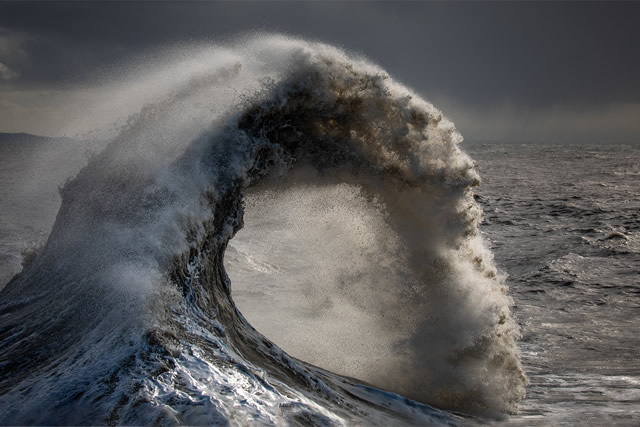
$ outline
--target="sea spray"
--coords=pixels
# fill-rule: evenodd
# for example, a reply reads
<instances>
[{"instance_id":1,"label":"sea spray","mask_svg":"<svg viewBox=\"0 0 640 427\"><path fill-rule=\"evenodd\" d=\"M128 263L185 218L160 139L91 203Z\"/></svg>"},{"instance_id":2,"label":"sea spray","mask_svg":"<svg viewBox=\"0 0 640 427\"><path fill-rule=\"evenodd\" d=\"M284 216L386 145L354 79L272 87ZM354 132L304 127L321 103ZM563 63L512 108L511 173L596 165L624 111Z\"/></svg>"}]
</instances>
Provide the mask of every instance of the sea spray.
<instances>
[{"instance_id":1,"label":"sea spray","mask_svg":"<svg viewBox=\"0 0 640 427\"><path fill-rule=\"evenodd\" d=\"M211 68L196 67L192 77L168 73L149 104L133 115L118 136L63 188L61 208L47 244L33 261L4 288L0 305L2 359L8 361L0 367L1 422L19 423L133 423L148 422L207 423L236 420L272 423L280 417L290 422L337 423L358 419L385 424L391 416L420 422L455 419L430 407L403 406L397 399L292 358L252 328L235 307L223 261L228 242L243 225L244 193L296 188L344 185L359 192L380 215L379 241L389 235L392 245L366 262L374 264L380 256L389 260L383 281L353 281L344 295L346 303L366 306L380 331L379 365L363 363L357 372L340 372L428 404L475 414L492 415L515 411L526 386L515 342L519 331L510 314L506 287L477 231L481 213L470 192L480 182L470 159L457 148L462 137L440 112L369 63L328 46L276 36L263 36L241 40L232 50L213 48L204 54ZM12 407L8 396L22 394L23 406ZM393 346L397 354L384 353Z\"/></svg>"}]
</instances>

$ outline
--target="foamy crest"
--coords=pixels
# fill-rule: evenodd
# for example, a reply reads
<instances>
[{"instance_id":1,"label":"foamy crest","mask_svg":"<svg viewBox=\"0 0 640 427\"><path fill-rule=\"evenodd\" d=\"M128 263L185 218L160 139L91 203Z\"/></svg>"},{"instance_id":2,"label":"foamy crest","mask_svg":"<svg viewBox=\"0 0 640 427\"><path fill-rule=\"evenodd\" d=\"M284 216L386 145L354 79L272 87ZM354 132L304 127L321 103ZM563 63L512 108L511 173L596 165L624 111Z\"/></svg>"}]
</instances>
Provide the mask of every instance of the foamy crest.
<instances>
[{"instance_id":1,"label":"foamy crest","mask_svg":"<svg viewBox=\"0 0 640 427\"><path fill-rule=\"evenodd\" d=\"M158 84L132 73L116 103L139 102L141 90L149 101L128 122L105 150L92 158L83 170L62 189L62 206L47 244L27 268L2 290L2 360L11 360L1 368L2 406L8 408L8 392L20 392L28 405L0 414L0 421L48 423L73 422L213 422L238 417L243 420L330 423L355 420L386 424L391 414L414 423L456 418L425 406L403 406L397 398L293 359L253 329L237 310L231 297L231 283L222 265L228 242L243 225L244 193L251 191L252 220L264 209L276 213L283 196L294 209L281 214L293 227L272 230L298 242L295 253L279 253L277 267L286 270L289 258L307 282L302 310L314 308L326 319L324 335L334 326L332 312L364 332L364 346L341 356L340 333L326 351L310 351L314 364L336 369L335 360L349 360L339 372L436 406L487 415L514 411L526 384L515 343L519 331L510 314L506 287L478 233L479 211L470 190L480 182L471 161L457 146L462 137L441 113L364 59L354 59L331 46L265 35L242 39L232 49L195 47L192 65L153 72ZM335 253L314 244L309 224L324 215L319 199L332 202L324 222L339 250ZM32 333L45 325L57 337ZM90 360L83 356L90 348L103 354ZM258 398L249 402L242 390L251 390ZM41 398L37 385L57 399ZM206 415L195 407L206 400Z\"/></svg>"}]
</instances>

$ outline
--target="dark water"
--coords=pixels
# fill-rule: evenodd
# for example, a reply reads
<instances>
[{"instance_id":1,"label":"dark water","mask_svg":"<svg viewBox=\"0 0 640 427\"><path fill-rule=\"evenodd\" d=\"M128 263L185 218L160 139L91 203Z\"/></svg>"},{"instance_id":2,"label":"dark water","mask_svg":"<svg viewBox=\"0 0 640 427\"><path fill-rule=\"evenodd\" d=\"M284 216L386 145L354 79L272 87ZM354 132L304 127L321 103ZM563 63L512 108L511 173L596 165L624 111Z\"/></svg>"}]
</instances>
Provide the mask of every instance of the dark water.
<instances>
[{"instance_id":1,"label":"dark water","mask_svg":"<svg viewBox=\"0 0 640 427\"><path fill-rule=\"evenodd\" d=\"M476 193L485 213L481 227L495 255L497 265L509 275L510 292L515 302L515 314L522 328L521 348L524 366L530 380L527 397L521 404L521 413L510 421L522 424L574 424L579 421L593 425L614 424L637 425L640 421L640 221L640 146L624 146L471 144L464 147L475 161L483 181Z\"/></svg>"}]
</instances>

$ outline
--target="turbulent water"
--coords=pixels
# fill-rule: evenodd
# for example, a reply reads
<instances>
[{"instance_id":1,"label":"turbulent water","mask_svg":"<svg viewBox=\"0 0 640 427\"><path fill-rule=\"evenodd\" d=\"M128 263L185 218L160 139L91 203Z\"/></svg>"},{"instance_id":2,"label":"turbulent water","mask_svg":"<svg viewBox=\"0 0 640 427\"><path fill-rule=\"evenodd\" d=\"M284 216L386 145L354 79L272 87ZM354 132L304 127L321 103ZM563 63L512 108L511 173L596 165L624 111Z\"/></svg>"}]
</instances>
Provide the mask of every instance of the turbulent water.
<instances>
[{"instance_id":1,"label":"turbulent water","mask_svg":"<svg viewBox=\"0 0 640 427\"><path fill-rule=\"evenodd\" d=\"M515 314L522 325L523 338L519 344L523 354L523 362L531 383L517 417L512 418L511 422L526 425L535 424L572 425L578 421L594 425L637 425L640 421L640 337L637 332L640 324L640 145L625 146L509 145L492 144L468 147L484 180L477 193L485 215L481 229L489 239L500 266L508 272L511 292L517 304Z\"/></svg>"},{"instance_id":2,"label":"turbulent water","mask_svg":"<svg viewBox=\"0 0 640 427\"><path fill-rule=\"evenodd\" d=\"M9 280L0 295L0 424L213 424L459 424L504 417L522 410L511 421L558 413L564 383L574 381L576 397L584 394L582 381L593 381L605 391L610 372L586 361L607 361L607 341L578 368L571 365L587 348L560 351L572 317L623 299L629 330L622 331L615 309L607 317L620 336L597 330L610 340L629 335L629 348L617 355L628 362L613 380L622 393L601 398L613 416L638 409L632 385L639 375L633 361L637 274L630 265L637 260L637 213L629 206L627 221L589 225L576 243L557 230L567 222L580 229L584 193L592 188L577 186L574 195L557 182L554 193L539 190L540 212L529 206L535 183L525 172L537 153L493 146L474 154L487 181L482 187L474 162L458 148L462 137L439 111L373 64L325 45L262 35L225 47L195 47L158 63L135 67L95 102L115 102L126 117L116 134L101 133L106 118L86 114L85 127L95 126L102 140L88 143L58 141L59 149L49 144L4 143L2 169L3 201L2 234L3 279ZM527 383L517 343L521 331L513 316L506 283L511 284L524 339L520 346L532 380L529 399L523 400ZM638 191L632 163L627 163L622 184ZM555 227L552 238L542 234L535 224L547 224L545 214ZM487 241L494 248L507 275L496 268ZM584 305L573 311L574 291L583 293ZM505 181L508 171L528 184ZM609 273L590 271L596 261ZM557 163L574 157L561 151ZM611 289L591 300L597 288ZM540 219L523 221L523 213ZM54 199L59 184L61 201Z\"/></svg>"},{"instance_id":3,"label":"turbulent water","mask_svg":"<svg viewBox=\"0 0 640 427\"><path fill-rule=\"evenodd\" d=\"M483 183L473 191L485 214L480 228L496 257L497 263L507 275L523 337L519 342L530 384L518 412L502 423L509 425L575 425L579 420L590 425L637 425L640 419L640 365L638 361L640 314L640 169L640 146L469 144L464 147L475 161ZM370 355L377 350L366 345L373 341L363 318L352 333L340 332L335 323L362 319L351 311L341 315L341 301L325 302L332 298L304 280L303 271L323 269L325 261L347 260L353 274L360 274L354 250L370 235L360 230L355 244L343 240L355 228L380 227L376 216L360 214L357 224L345 223L336 231L337 219L344 217L345 203L366 212L343 186L324 190L315 198L300 199L298 190L275 197L276 204L264 203L274 196L249 194L245 228L231 241L227 259L228 269L234 280L235 301L252 323L292 354L342 373L353 369L352 364L362 364L360 357L351 358L363 344ZM283 261L288 257L273 247L277 244L298 252L311 245L323 256L310 262L303 256L304 270ZM298 324L320 336L323 346L317 349L298 333ZM282 239L280 226L297 230L290 239ZM251 287L251 283L262 282L261 291ZM268 206L285 206L285 214ZM334 278L334 286L339 289L341 277ZM314 218L313 212L320 208L323 214ZM326 354L336 354L327 362Z\"/></svg>"}]
</instances>

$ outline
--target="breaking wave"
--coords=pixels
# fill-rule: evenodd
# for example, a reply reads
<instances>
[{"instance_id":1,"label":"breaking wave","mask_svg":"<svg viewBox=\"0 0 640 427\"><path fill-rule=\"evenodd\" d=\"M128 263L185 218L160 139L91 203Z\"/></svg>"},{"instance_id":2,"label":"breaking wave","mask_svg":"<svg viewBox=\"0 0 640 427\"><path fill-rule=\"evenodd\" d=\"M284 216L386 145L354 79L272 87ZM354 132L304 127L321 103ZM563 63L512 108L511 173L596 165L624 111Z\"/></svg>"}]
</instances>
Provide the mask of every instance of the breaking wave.
<instances>
[{"instance_id":1,"label":"breaking wave","mask_svg":"<svg viewBox=\"0 0 640 427\"><path fill-rule=\"evenodd\" d=\"M456 416L432 407L490 417L516 411L527 385L516 346L518 335L505 285L477 229L482 215L471 190L480 182L472 161L457 147L462 137L440 112L367 61L322 44L264 35L245 38L231 47L199 47L178 62L142 76L113 98L131 99L130 106L145 101L109 144L61 189L62 204L47 242L1 293L0 308L0 422L15 424L265 423L336 424L357 420L385 424L390 418L416 422L455 422ZM332 239L360 239L347 264L329 258L319 273L308 278L315 290L367 316L370 345L352 355L359 363L339 369L331 359L340 357L337 345L312 361L317 367L290 356L254 329L236 308L223 262L228 243L243 226L246 194L250 194L252 217L263 208L279 210L278 195L294 193L298 199L288 206L305 206L322 196L348 206L332 219L345 232ZM288 258L324 256L308 248ZM304 215L324 215L320 209L309 208ZM305 242L302 231L292 239Z\"/></svg>"}]
</instances>

